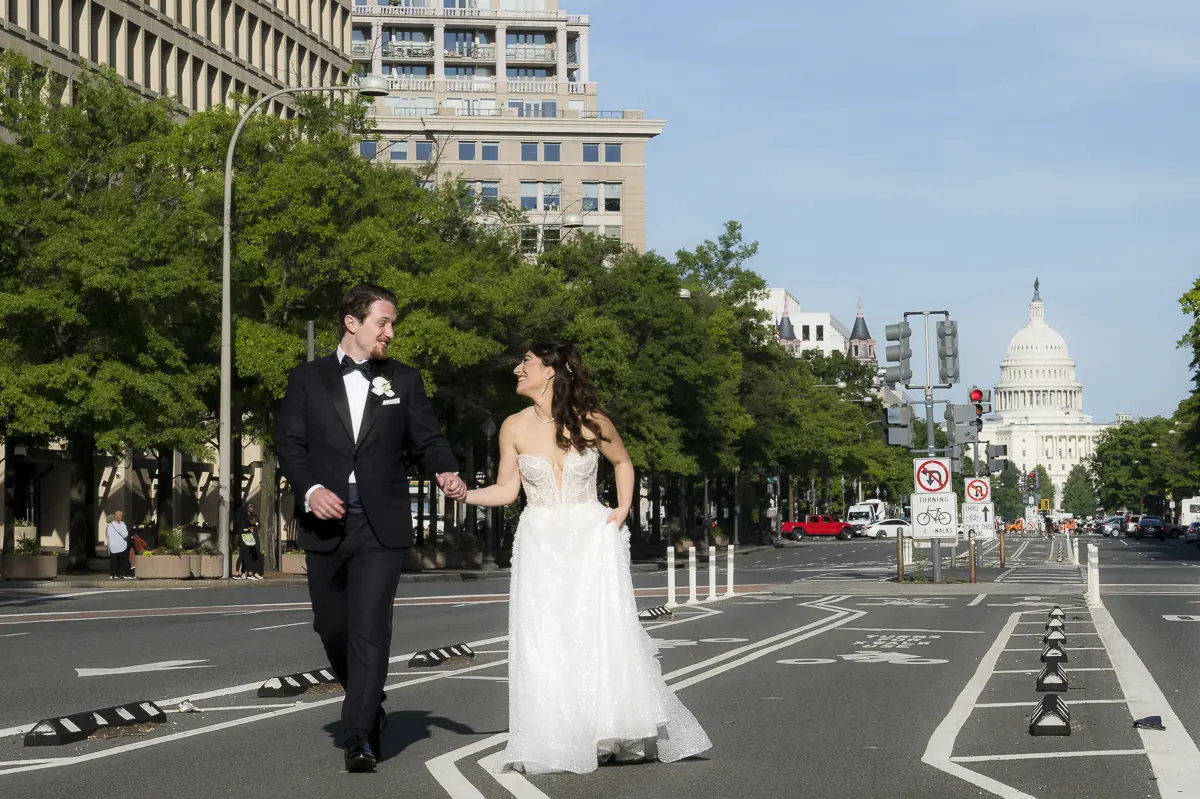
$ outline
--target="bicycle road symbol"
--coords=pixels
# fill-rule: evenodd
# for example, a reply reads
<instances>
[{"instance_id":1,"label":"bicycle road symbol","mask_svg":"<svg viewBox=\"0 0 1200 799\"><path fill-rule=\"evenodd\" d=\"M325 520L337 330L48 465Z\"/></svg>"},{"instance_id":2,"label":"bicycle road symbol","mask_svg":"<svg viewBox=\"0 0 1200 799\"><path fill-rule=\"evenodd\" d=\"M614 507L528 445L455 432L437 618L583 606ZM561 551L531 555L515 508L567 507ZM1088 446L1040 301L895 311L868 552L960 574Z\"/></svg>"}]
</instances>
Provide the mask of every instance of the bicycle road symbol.
<instances>
[{"instance_id":1,"label":"bicycle road symbol","mask_svg":"<svg viewBox=\"0 0 1200 799\"><path fill-rule=\"evenodd\" d=\"M926 461L917 468L917 478L924 489L929 492L939 492L947 486L949 476L945 466L938 461Z\"/></svg>"},{"instance_id":2,"label":"bicycle road symbol","mask_svg":"<svg viewBox=\"0 0 1200 799\"><path fill-rule=\"evenodd\" d=\"M953 521L953 516L948 512L941 508L933 508L927 511L923 511L918 514L916 518L917 524L921 526L936 525L948 525Z\"/></svg>"},{"instance_id":3,"label":"bicycle road symbol","mask_svg":"<svg viewBox=\"0 0 1200 799\"><path fill-rule=\"evenodd\" d=\"M985 501L989 494L989 487L986 483L976 480L972 480L967 482L966 490L968 497L972 500L979 502Z\"/></svg>"}]
</instances>

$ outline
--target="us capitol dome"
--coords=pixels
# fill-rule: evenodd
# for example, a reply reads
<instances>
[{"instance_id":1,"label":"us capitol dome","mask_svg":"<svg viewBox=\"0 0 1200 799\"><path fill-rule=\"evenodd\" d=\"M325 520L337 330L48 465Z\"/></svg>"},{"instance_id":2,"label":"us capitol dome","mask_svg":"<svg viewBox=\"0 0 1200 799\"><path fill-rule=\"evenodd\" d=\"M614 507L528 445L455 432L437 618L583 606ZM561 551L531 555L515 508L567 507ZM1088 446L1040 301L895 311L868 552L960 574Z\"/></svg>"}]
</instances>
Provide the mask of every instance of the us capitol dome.
<instances>
[{"instance_id":1,"label":"us capitol dome","mask_svg":"<svg viewBox=\"0 0 1200 799\"><path fill-rule=\"evenodd\" d=\"M1035 280L1028 321L1012 338L1000 367L1000 380L994 385L992 414L985 422L979 440L1008 446L1008 460L1026 474L1043 465L1056 487L1056 508L1061 504L1063 486L1071 470L1094 452L1096 438L1107 426L1092 423L1091 417L1083 414L1083 386L1076 380L1075 367L1063 336L1047 324L1039 282Z\"/></svg>"}]
</instances>

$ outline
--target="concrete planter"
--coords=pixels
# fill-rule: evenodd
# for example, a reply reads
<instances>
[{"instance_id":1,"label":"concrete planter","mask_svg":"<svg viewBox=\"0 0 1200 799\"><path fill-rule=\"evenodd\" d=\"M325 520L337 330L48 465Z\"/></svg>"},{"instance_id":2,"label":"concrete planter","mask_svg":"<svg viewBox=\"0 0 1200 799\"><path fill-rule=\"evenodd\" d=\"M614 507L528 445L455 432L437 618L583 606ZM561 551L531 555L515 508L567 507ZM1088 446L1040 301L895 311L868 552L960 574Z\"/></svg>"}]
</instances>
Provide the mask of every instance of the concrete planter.
<instances>
[{"instance_id":1,"label":"concrete planter","mask_svg":"<svg viewBox=\"0 0 1200 799\"><path fill-rule=\"evenodd\" d=\"M423 570L423 558L424 552L423 548L411 547L405 550L403 562L403 570L411 572Z\"/></svg>"},{"instance_id":2,"label":"concrete planter","mask_svg":"<svg viewBox=\"0 0 1200 799\"><path fill-rule=\"evenodd\" d=\"M281 572L286 574L301 575L306 575L307 571L306 564L306 556L303 554L282 554Z\"/></svg>"},{"instance_id":3,"label":"concrete planter","mask_svg":"<svg viewBox=\"0 0 1200 799\"><path fill-rule=\"evenodd\" d=\"M18 555L6 553L0 557L0 576L9 580L54 580L58 574L58 559L56 555Z\"/></svg>"},{"instance_id":4,"label":"concrete planter","mask_svg":"<svg viewBox=\"0 0 1200 799\"><path fill-rule=\"evenodd\" d=\"M421 550L421 565L423 570L434 570L446 568L446 553L431 547L426 547Z\"/></svg>"},{"instance_id":5,"label":"concrete planter","mask_svg":"<svg viewBox=\"0 0 1200 799\"><path fill-rule=\"evenodd\" d=\"M695 543L690 541L686 542L676 541L674 546L677 555L687 556L689 548L695 547ZM697 546L697 553L699 556L699 549Z\"/></svg>"},{"instance_id":6,"label":"concrete planter","mask_svg":"<svg viewBox=\"0 0 1200 799\"><path fill-rule=\"evenodd\" d=\"M483 564L484 556L482 551L473 551L451 550L446 553L446 563L449 568L464 569L481 569Z\"/></svg>"},{"instance_id":7,"label":"concrete planter","mask_svg":"<svg viewBox=\"0 0 1200 799\"><path fill-rule=\"evenodd\" d=\"M217 579L222 578L223 557L218 554L210 555L192 556L198 557L199 563L199 577L207 579Z\"/></svg>"},{"instance_id":8,"label":"concrete planter","mask_svg":"<svg viewBox=\"0 0 1200 799\"><path fill-rule=\"evenodd\" d=\"M723 549L728 546L729 540L727 536L721 535L719 536L714 536L713 541L713 545L719 549Z\"/></svg>"},{"instance_id":9,"label":"concrete planter","mask_svg":"<svg viewBox=\"0 0 1200 799\"><path fill-rule=\"evenodd\" d=\"M181 580L190 579L192 572L190 555L144 555L135 557L137 579L174 579Z\"/></svg>"}]
</instances>

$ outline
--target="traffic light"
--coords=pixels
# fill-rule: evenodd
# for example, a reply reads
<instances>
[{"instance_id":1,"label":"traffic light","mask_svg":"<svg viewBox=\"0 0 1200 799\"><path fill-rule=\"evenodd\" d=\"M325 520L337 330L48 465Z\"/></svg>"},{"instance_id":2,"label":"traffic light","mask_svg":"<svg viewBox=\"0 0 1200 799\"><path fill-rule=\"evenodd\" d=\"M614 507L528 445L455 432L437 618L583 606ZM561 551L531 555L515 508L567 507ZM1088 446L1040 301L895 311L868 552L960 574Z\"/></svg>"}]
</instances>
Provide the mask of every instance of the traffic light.
<instances>
[{"instance_id":1,"label":"traffic light","mask_svg":"<svg viewBox=\"0 0 1200 799\"><path fill-rule=\"evenodd\" d=\"M907 405L885 408L884 421L886 430L884 439L884 443L891 446L902 446L911 448L914 444L914 415L911 407Z\"/></svg>"},{"instance_id":2,"label":"traffic light","mask_svg":"<svg viewBox=\"0 0 1200 799\"><path fill-rule=\"evenodd\" d=\"M947 447L947 456L950 460L952 473L957 474L962 474L964 469L963 457L964 453L963 447L952 444Z\"/></svg>"},{"instance_id":3,"label":"traffic light","mask_svg":"<svg viewBox=\"0 0 1200 799\"><path fill-rule=\"evenodd\" d=\"M1028 485L1031 490L1035 490L1040 489L1040 475L1035 471L1031 471L1028 475Z\"/></svg>"},{"instance_id":4,"label":"traffic light","mask_svg":"<svg viewBox=\"0 0 1200 799\"><path fill-rule=\"evenodd\" d=\"M969 420L973 418L974 408L969 405L952 405L947 405L944 416L947 439L950 444L974 443L978 441L977 431L971 425Z\"/></svg>"},{"instance_id":5,"label":"traffic light","mask_svg":"<svg viewBox=\"0 0 1200 799\"><path fill-rule=\"evenodd\" d=\"M991 412L992 408L992 394L991 390L983 389L973 386L969 392L969 398L970 402L974 407L974 424L977 430L982 431L983 425L983 416Z\"/></svg>"},{"instance_id":6,"label":"traffic light","mask_svg":"<svg viewBox=\"0 0 1200 799\"><path fill-rule=\"evenodd\" d=\"M912 355L910 341L912 333L911 327L906 320L898 324L888 325L885 329L885 339L899 343L887 346L885 353L886 360L890 363L894 362L896 366L887 366L885 370L885 382L908 384L912 378L912 373L910 360Z\"/></svg>"},{"instance_id":7,"label":"traffic light","mask_svg":"<svg viewBox=\"0 0 1200 799\"><path fill-rule=\"evenodd\" d=\"M957 322L949 320L938 321L937 328L939 379L942 384L953 385L959 381L959 358Z\"/></svg>"},{"instance_id":8,"label":"traffic light","mask_svg":"<svg viewBox=\"0 0 1200 799\"><path fill-rule=\"evenodd\" d=\"M988 473L996 473L1002 471L1004 466L1004 462L1007 458L1007 445L991 445L989 444L986 449L987 461L987 469Z\"/></svg>"}]
</instances>

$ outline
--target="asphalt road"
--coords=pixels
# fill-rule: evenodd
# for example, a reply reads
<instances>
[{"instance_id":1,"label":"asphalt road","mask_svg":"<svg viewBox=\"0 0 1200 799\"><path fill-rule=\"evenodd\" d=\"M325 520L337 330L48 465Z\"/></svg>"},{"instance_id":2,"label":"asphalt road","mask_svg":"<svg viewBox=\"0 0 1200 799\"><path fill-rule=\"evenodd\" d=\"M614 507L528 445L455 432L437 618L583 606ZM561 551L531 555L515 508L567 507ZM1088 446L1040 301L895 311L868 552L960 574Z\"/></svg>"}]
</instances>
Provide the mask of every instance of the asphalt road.
<instances>
[{"instance_id":1,"label":"asphalt road","mask_svg":"<svg viewBox=\"0 0 1200 799\"><path fill-rule=\"evenodd\" d=\"M50 596L0 586L0 668L6 674L0 708L0 797L296 797L343 791L466 799L557 797L932 797L984 796L1097 799L1158 796L1181 777L1200 785L1194 740L1200 740L1200 702L1191 690L1200 646L1200 552L1179 542L1098 541L1105 608L1087 608L1080 569L1070 565L1061 542L1009 540L1006 569L987 551L979 585L965 584L965 569L947 570L947 585L893 583L895 542L821 541L752 553L735 560L739 596L676 609L673 616L643 623L658 642L664 675L714 739L713 750L683 763L607 766L588 776L496 777L485 766L503 747L506 724L506 580L402 585L397 601L384 759L376 775L343 774L335 724L340 692L258 700L254 691L265 679L323 666L304 589L252 585L221 589L106 591ZM23 748L21 732L41 718L140 700L160 701L171 710L186 697L204 712L171 714L168 722L137 736L56 747ZM1027 732L1046 611L1055 602L1068 612L1070 737L1033 737ZM472 663L433 671L406 667L410 652L460 642L473 643L478 654ZM642 608L664 603L664 573L635 574ZM1168 730L1134 731L1133 713L1147 707L1161 711ZM700 571L700 597L707 597L707 573Z\"/></svg>"}]
</instances>

